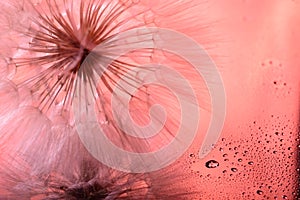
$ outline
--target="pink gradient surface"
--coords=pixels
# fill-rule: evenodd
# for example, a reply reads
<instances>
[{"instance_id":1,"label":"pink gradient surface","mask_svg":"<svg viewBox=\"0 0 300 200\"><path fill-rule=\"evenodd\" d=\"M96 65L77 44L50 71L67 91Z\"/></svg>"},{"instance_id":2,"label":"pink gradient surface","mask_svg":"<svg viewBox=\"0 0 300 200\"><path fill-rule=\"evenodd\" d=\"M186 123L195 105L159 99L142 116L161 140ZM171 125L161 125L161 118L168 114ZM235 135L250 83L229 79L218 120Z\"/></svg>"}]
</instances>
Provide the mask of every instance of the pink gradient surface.
<instances>
[{"instance_id":1,"label":"pink gradient surface","mask_svg":"<svg viewBox=\"0 0 300 200\"><path fill-rule=\"evenodd\" d=\"M227 102L226 120L219 141L215 144L215 148L203 159L198 159L198 153L208 127L210 116L209 110L202 110L199 127L199 133L192 145L184 155L170 167L154 173L153 177L160 176L175 171L174 176L183 174L187 181L166 182L172 189L174 184L186 188L191 192L196 191L195 195L191 194L189 199L212 199L216 200L229 199L296 199L299 177L299 142L300 82L300 1L296 0L254 0L228 0L224 1L210 0L204 3L200 13L198 0L190 0L189 7L180 9L185 10L181 15L191 19L193 23L184 25L176 22L173 17L176 13L176 5L173 0L163 1L145 1L140 1L158 15L157 19L144 18L145 21L154 21L156 26L175 30L184 33L203 45L217 64L223 79L226 92ZM1 119L6 120L8 115L15 115L12 111L17 107L18 101L15 88L3 81L0 85L1 104L7 108L0 110ZM48 119L36 110L31 110L33 117L26 122L19 117L13 122L21 124L18 128L10 131L22 132L28 123L35 124L48 137L49 126ZM169 99L159 99L169 113L175 113L172 117L178 117L179 110L168 103L173 97ZM21 146L22 138L12 133L13 137L9 138L6 146ZM64 131L56 127L66 125L56 117L54 121L56 137L60 140L60 133ZM196 93L201 105L206 105L207 91L202 95L201 91ZM132 116L142 124L149 122L147 116L140 116L140 112ZM162 139L158 137L145 142L153 142L155 149L165 144L156 144ZM218 165L209 169L206 165L209 160L217 161ZM208 28L198 33L195 26L200 24ZM7 72L1 69L1 77ZM115 137L116 143L124 144ZM147 110L149 105L140 105ZM161 11L165 9L168 11L166 15ZM166 137L165 143L169 142L170 138ZM0 121L0 127L6 122ZM37 141L44 140L38 136ZM138 104L132 101L133 107ZM177 129L175 124L171 129ZM45 156L42 160L48 160Z\"/></svg>"},{"instance_id":2,"label":"pink gradient surface","mask_svg":"<svg viewBox=\"0 0 300 200\"><path fill-rule=\"evenodd\" d=\"M193 175L198 180L197 186L202 188L203 194L200 199L297 199L296 189L299 185L299 166L298 162L299 158L299 131L300 59L299 49L300 45L300 1L251 1L232 0L228 1L210 1L211 4L207 12L211 15L216 16L222 20L214 26L216 32L228 38L223 44L217 46L217 54L223 56L224 62L218 63L221 68L227 96L227 113L225 125L220 139L215 148L208 157L200 161L192 156L188 161ZM215 160L219 162L219 167L211 169L203 167L208 160ZM195 150L190 152L196 155L197 144L194 145Z\"/></svg>"}]
</instances>

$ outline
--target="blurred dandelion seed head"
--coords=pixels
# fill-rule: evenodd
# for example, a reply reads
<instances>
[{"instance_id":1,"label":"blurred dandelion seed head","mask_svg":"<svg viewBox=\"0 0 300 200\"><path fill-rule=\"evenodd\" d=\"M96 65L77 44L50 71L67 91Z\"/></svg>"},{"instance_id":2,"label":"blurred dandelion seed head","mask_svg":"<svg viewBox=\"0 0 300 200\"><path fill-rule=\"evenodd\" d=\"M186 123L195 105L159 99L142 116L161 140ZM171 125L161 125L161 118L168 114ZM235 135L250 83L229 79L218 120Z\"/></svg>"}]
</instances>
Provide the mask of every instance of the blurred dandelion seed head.
<instances>
[{"instance_id":1,"label":"blurred dandelion seed head","mask_svg":"<svg viewBox=\"0 0 300 200\"><path fill-rule=\"evenodd\" d=\"M199 79L203 78L210 96L212 119L199 153L200 158L205 157L212 149L219 137L225 117L225 94L220 74L214 62L200 44L186 35L175 30L159 27L158 23L165 24L159 17L168 18L174 14L174 8L169 16L157 11L163 8L154 8L146 7L153 3L144 1L116 0L111 1L99 0L77 1L73 0L55 1L46 0L36 1L26 0L5 5L10 16L22 16L22 20L11 19L0 16L0 20L5 21L7 30L16 36L16 41L12 41L6 49L15 49L1 54L3 63L9 63L7 69L0 71L1 77L6 77L0 87L11 92L3 100L14 98L14 102L7 107L21 107L17 114L3 115L4 122L0 124L6 134L1 135L1 148L22 155L30 167L21 172L20 169L8 170L10 175L3 180L10 180L17 198L25 193L29 196L44 194L51 199L63 198L84 199L89 197L113 199L119 198L132 199L131 192L139 191L136 198L145 197L145 193L150 193L152 185L145 180L145 173L157 171L171 164L181 156L192 143L199 130L200 108L207 107L200 105L198 93L202 92ZM81 180L86 174L80 172L82 157L86 157L85 148L88 152L89 161L94 158L112 169L103 172L104 165L89 166L91 170L98 168L88 179ZM193 1L179 1L169 6L185 9L194 5ZM176 30L183 30L187 16L177 17L181 22ZM119 182L110 183L115 179L110 173L119 170L116 176ZM14 13L10 11L11 6L19 12ZM68 163L78 167L67 168ZM9 127L16 122L17 126ZM126 172L139 173L134 175ZM32 176L32 180L25 179ZM17 142L10 140L14 138Z\"/></svg>"},{"instance_id":2,"label":"blurred dandelion seed head","mask_svg":"<svg viewBox=\"0 0 300 200\"><path fill-rule=\"evenodd\" d=\"M73 106L77 130L83 143L93 156L103 163L113 168L124 171L138 173L143 173L158 170L170 164L179 158L187 149L193 141L198 130L199 118L199 106L195 93L188 80L172 67L155 64L150 65L140 65L132 70L123 75L112 92L112 97L111 106L116 125L126 134L133 135L140 138L148 138L158 133L166 123L166 114L162 106L156 105L150 107L150 123L145 126L139 126L131 118L129 111L129 102L134 96L136 90L144 85L153 84L160 85L169 89L177 97L181 111L181 118L178 132L174 133L174 139L164 147L155 152L143 153L130 152L123 149L119 148L109 141L103 132L103 126L98 126L98 122L94 108L94 99L93 94L96 93L96 88L92 88L82 96L83 93L79 87L76 92ZM206 156L211 150L218 139L222 129L225 117L225 93L220 75L217 68L211 59L202 47L193 40L184 35L174 31L166 29L153 28L142 28L130 30L117 35L117 39L111 38L112 41L120 39L119 44L127 44L125 45L118 45L116 49L112 49L111 57L105 64L101 62L106 68L119 57L131 51L148 48L165 50L182 57L192 65L205 80L208 86L212 100L212 110L213 114L210 128L207 133L205 140L200 150L200 157ZM86 68L85 64L96 58L88 56L81 67L83 75ZM129 77L137 77L139 73L147 77L147 80L140 80L132 79ZM92 73L99 81L104 73ZM94 51L102 50L106 42L96 47ZM129 43L127 38L134 38L135 42ZM89 104L82 104L84 98ZM82 116L82 110L86 110L85 115ZM108 43L112 43L109 39ZM105 156L102 152L105 151Z\"/></svg>"},{"instance_id":3,"label":"blurred dandelion seed head","mask_svg":"<svg viewBox=\"0 0 300 200\"><path fill-rule=\"evenodd\" d=\"M151 12L136 1L104 1L90 0L86 2L82 1L78 4L71 0L63 1L47 1L32 3L30 8L35 14L28 17L30 25L24 35L30 39L28 44L21 45L12 60L12 64L16 66L16 74L12 80L20 87L25 86L30 89L33 105L37 107L51 118L54 112L58 113L71 112L67 115L71 124L75 122L78 133L83 143L93 156L110 167L130 172L146 172L160 169L170 164L180 157L192 143L197 133L200 116L199 110L200 106L197 97L188 77L181 76L181 71L173 67L154 62L154 56L160 62L164 59L168 61L169 57L165 55L157 56L157 50L170 53L180 57L191 65L195 71L194 77L203 78L211 95L212 113L212 119L199 153L201 158L209 153L218 139L225 119L225 94L220 73L212 60L200 44L185 35L170 29L150 27L148 19ZM167 113L163 106L153 101L146 85L156 84L168 89L176 98L178 110L181 114L180 118L168 121ZM163 131L173 137L165 147L158 148L151 152L146 152L151 148L149 142L141 143L136 149L127 137L147 139L154 137L157 133ZM129 105L134 98L149 105L143 108L136 106L137 110L142 109L149 114L148 124L141 126L136 124L131 116ZM121 148L108 140L107 135L103 132L109 132L117 141L116 134L121 142ZM146 99L135 96L136 91L141 91L146 94ZM172 102L162 93L160 97L165 102ZM137 148L144 153L134 152ZM144 64L150 57L149 64ZM181 69L187 70L183 64ZM127 151L127 147L133 152Z\"/></svg>"}]
</instances>

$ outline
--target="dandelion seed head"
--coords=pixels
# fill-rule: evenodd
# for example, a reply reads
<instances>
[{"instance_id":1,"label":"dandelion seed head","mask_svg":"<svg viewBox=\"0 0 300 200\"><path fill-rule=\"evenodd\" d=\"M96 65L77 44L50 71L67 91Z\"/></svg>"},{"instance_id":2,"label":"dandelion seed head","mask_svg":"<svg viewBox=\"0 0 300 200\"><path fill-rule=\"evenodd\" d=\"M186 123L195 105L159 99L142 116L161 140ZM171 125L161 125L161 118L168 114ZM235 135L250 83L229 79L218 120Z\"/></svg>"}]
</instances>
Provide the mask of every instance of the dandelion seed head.
<instances>
[{"instance_id":1,"label":"dandelion seed head","mask_svg":"<svg viewBox=\"0 0 300 200\"><path fill-rule=\"evenodd\" d=\"M17 50L12 57L11 65L15 67L17 72L13 79L17 86L22 88L24 86L29 87L34 99L35 105L43 111L49 111L50 106L61 105L63 109L69 110L72 100L77 80L79 77L78 73L81 66L86 57L90 54L94 47L102 43L118 33L131 28L145 25L145 23L135 19L146 11L133 12L132 9L136 3L129 1L102 1L98 0L80 1L76 4L73 0L61 1L52 1L46 0L35 4L30 1L24 1L24 4L28 4L35 15L28 17L29 22L20 24L29 24L29 27L23 26L23 33L28 40L19 44ZM102 78L104 87L112 88L113 79L106 72ZM113 73L122 73L120 64L114 67ZM85 76L92 76L87 68ZM126 63L123 63L125 69L130 65ZM106 55L99 55L104 59Z\"/></svg>"},{"instance_id":2,"label":"dandelion seed head","mask_svg":"<svg viewBox=\"0 0 300 200\"><path fill-rule=\"evenodd\" d=\"M192 1L165 1L111 0L53 0L26 0L22 1L10 1L6 6L8 12L4 15L0 15L0 22L5 23L5 28L13 37L9 37L0 31L1 38L8 38L11 42L3 44L8 51L0 51L2 64L7 68L1 68L0 74L4 81L0 83L0 88L10 93L0 97L0 103L13 99L6 109L0 110L1 114L9 110L15 111L3 116L4 122L0 122L0 147L1 152L0 179L0 191L4 191L4 198L13 199L27 198L38 199L186 199L189 194L184 186L176 183L188 178L182 175L181 169L151 173L133 174L112 169L98 162L82 143L74 124L74 118L71 107L74 103L74 96L78 97L81 106L79 112L82 118L89 118L86 108L91 107L96 111L98 124L115 145L127 151L139 153L153 152L173 140L180 123L180 106L174 94L159 86L140 85L152 79L152 75L138 73L147 71L163 79L167 79L175 85L180 93L186 95L186 91L180 88L179 80L167 74L162 73L154 67L150 67L144 63L157 62L161 64L168 64L191 79L193 83L202 89L196 76L192 72L188 63L163 51L153 49L155 41L148 29L135 29L142 27L154 26L172 28L194 35L196 39L201 37L201 32L192 28L197 27L197 20L192 17L198 16L197 4ZM157 136L150 132L142 132L133 126L127 126L129 117L124 114L128 110L138 125L147 125L151 119L156 118L156 123L161 125L161 133ZM111 101L115 87L123 94L116 97L118 111L114 117ZM119 56L119 52L144 44L149 44L149 48L138 50ZM151 108L157 103L164 107L168 117L165 121L161 117L163 113ZM145 166L135 166L124 158L114 164L125 164L131 168L138 168L140 172ZM83 131L92 138L90 142L97 143L92 125ZM98 145L100 154L107 159L113 159L104 147ZM194 6L191 18L185 17L187 8ZM131 98L128 109L122 100L124 96ZM133 35L120 34L132 30ZM91 98L97 102L92 106ZM177 144L184 144L182 140ZM127 130L130 134L125 136ZM13 16L11 20L8 16Z\"/></svg>"}]
</instances>

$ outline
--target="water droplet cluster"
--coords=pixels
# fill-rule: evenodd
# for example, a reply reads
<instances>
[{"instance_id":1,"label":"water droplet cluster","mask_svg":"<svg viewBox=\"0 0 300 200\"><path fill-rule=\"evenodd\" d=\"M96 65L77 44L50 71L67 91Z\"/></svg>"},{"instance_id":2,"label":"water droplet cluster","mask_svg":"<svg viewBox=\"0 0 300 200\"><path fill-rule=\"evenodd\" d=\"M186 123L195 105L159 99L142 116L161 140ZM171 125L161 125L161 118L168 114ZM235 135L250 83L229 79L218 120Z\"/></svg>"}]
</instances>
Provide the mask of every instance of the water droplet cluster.
<instances>
[{"instance_id":1,"label":"water droplet cluster","mask_svg":"<svg viewBox=\"0 0 300 200\"><path fill-rule=\"evenodd\" d=\"M247 134L247 137L242 137L238 139L231 139L236 136L221 138L210 156L203 160L198 159L196 151L190 153L188 161L189 163L189 169L198 182L199 187L203 187L204 194L201 198L208 198L215 199L220 197L234 199L296 199L300 196L299 189L300 187L299 182L300 178L299 174L300 170L298 161L300 154L300 137L299 126L296 121L290 120L292 116L283 115L281 116L270 115L268 119L262 120L254 120L245 127L241 127L235 131L240 131L241 136ZM214 188L215 193L209 195L207 191Z\"/></svg>"}]
</instances>

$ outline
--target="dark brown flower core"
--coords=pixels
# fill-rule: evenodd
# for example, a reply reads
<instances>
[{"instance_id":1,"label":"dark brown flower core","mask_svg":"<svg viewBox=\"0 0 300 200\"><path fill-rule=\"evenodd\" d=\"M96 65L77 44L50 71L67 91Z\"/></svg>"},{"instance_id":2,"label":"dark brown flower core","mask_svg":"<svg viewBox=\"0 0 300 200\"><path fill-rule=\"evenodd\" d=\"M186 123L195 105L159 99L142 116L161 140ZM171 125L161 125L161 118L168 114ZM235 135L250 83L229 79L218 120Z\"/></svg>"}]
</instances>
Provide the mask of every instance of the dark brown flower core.
<instances>
[{"instance_id":1,"label":"dark brown flower core","mask_svg":"<svg viewBox=\"0 0 300 200\"><path fill-rule=\"evenodd\" d=\"M77 183L74 184L67 187L65 186L61 186L60 189L64 191L65 195L63 196L67 197L74 198L78 200L97 200L104 199L109 195L109 191L107 189L107 184L105 187L104 185L99 183L97 175L98 175L97 164L97 162L93 162L86 160L84 160L81 165L81 170L80 177Z\"/></svg>"},{"instance_id":2,"label":"dark brown flower core","mask_svg":"<svg viewBox=\"0 0 300 200\"><path fill-rule=\"evenodd\" d=\"M147 193L150 186L144 181L146 177L141 174L135 174L125 173L117 171L112 170L101 165L96 161L92 161L88 159L84 159L78 167L73 174L68 175L59 173L55 173L46 176L46 179L42 181L46 184L45 186L47 189L46 197L53 199L83 200L90 200L113 199L145 199L145 195L149 195Z\"/></svg>"},{"instance_id":3,"label":"dark brown flower core","mask_svg":"<svg viewBox=\"0 0 300 200\"><path fill-rule=\"evenodd\" d=\"M107 182L100 183L99 170L100 170L97 162L92 161L84 159L79 166L79 171L75 170L74 176L68 176L66 177L62 175L58 174L54 174L48 177L45 183L47 188L51 191L48 195L51 197L60 199L81 200L96 200L105 199L110 193L108 190L110 184L106 184L111 180L105 181ZM107 177L101 177L105 179Z\"/></svg>"},{"instance_id":4,"label":"dark brown flower core","mask_svg":"<svg viewBox=\"0 0 300 200\"><path fill-rule=\"evenodd\" d=\"M94 183L80 183L72 187L66 188L61 188L65 191L66 195L66 196L70 196L75 198L79 200L85 200L83 199L90 200L103 199L108 196L109 192L98 183L96 182L92 182Z\"/></svg>"},{"instance_id":5,"label":"dark brown flower core","mask_svg":"<svg viewBox=\"0 0 300 200\"><path fill-rule=\"evenodd\" d=\"M60 6L55 1L46 0L47 8L35 8L37 13L37 17L32 19L32 28L25 33L31 39L28 47L20 47L18 48L28 53L29 57L13 58L13 62L17 66L17 70L22 69L24 73L21 75L22 79L18 85L28 85L32 92L38 99L38 107L42 110L48 110L54 104L59 104L66 108L71 104L77 82L79 70L82 64L86 58L96 46L108 40L116 35L121 31L129 30L142 25L142 23L138 25L130 21L144 12L129 16L123 14L134 5L134 3L128 4L121 3L117 1L113 2L107 2L96 0L81 1L78 9L72 9ZM91 66L102 72L101 76L102 84L111 91L115 82L115 77L119 77L132 66L119 60L116 60L106 68L97 62L97 66ZM88 74L86 73L84 78L89 79ZM73 0L67 3L74 5ZM107 55L97 55L105 58ZM30 70L35 72L29 74Z\"/></svg>"}]
</instances>

